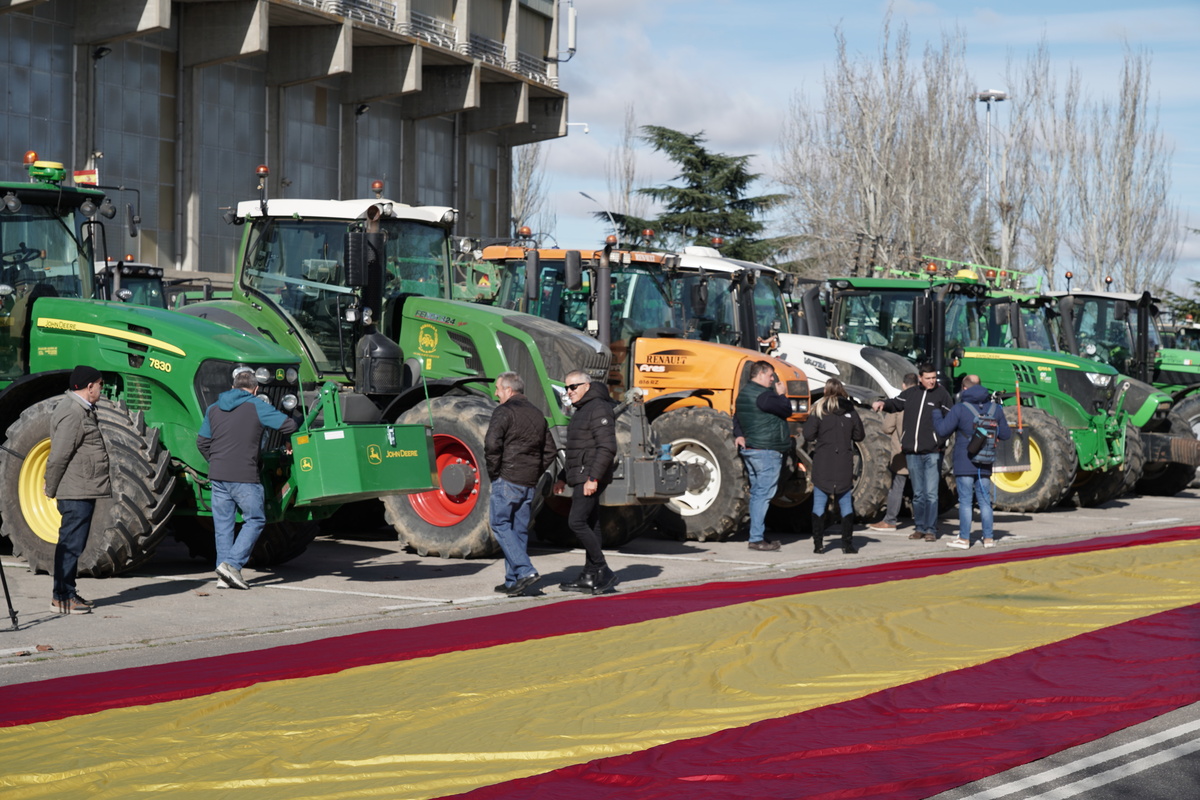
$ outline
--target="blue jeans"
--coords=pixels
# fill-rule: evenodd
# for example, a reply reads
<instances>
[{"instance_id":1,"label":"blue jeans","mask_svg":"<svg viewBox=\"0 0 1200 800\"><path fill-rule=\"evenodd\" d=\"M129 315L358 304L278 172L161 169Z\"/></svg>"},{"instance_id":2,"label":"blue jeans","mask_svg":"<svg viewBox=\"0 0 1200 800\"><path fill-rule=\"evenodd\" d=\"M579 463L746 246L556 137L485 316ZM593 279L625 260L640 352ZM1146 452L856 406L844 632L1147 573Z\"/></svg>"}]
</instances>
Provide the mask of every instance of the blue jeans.
<instances>
[{"instance_id":1,"label":"blue jeans","mask_svg":"<svg viewBox=\"0 0 1200 800\"><path fill-rule=\"evenodd\" d=\"M813 490L813 515L820 516L824 514L830 495L814 485ZM841 515L845 518L853 514L852 497L852 492L848 490L832 497L838 504Z\"/></svg>"},{"instance_id":2,"label":"blue jeans","mask_svg":"<svg viewBox=\"0 0 1200 800\"><path fill-rule=\"evenodd\" d=\"M742 448L741 453L748 475L750 487L749 509L750 525L749 542L764 542L765 528L765 517L770 501L776 495L784 455L779 451L760 449Z\"/></svg>"},{"instance_id":3,"label":"blue jeans","mask_svg":"<svg viewBox=\"0 0 1200 800\"><path fill-rule=\"evenodd\" d=\"M95 499L59 499L55 501L62 518L55 550L53 584L53 598L57 600L68 600L76 595L76 581L78 561L87 543L92 518L96 503Z\"/></svg>"},{"instance_id":4,"label":"blue jeans","mask_svg":"<svg viewBox=\"0 0 1200 800\"><path fill-rule=\"evenodd\" d=\"M938 501L941 453L936 452L927 454L906 454L906 461L913 490L914 515L916 532L935 534L938 511Z\"/></svg>"},{"instance_id":5,"label":"blue jeans","mask_svg":"<svg viewBox=\"0 0 1200 800\"><path fill-rule=\"evenodd\" d=\"M956 482L958 495L959 537L969 542L972 519L972 494L978 503L981 515L983 538L990 541L993 537L993 508L992 503L993 487L990 477L982 474L978 476L956 476Z\"/></svg>"},{"instance_id":6,"label":"blue jeans","mask_svg":"<svg viewBox=\"0 0 1200 800\"><path fill-rule=\"evenodd\" d=\"M504 555L506 567L505 584L511 586L518 580L536 573L527 554L528 531L534 488L523 486L498 478L492 482L489 503L489 515L492 532Z\"/></svg>"},{"instance_id":7,"label":"blue jeans","mask_svg":"<svg viewBox=\"0 0 1200 800\"><path fill-rule=\"evenodd\" d=\"M213 480L212 485L212 509L214 525L216 550L216 564L225 563L238 570L242 569L248 560L265 524L264 489L260 483L227 482ZM235 524L237 511L241 512L244 524L235 538Z\"/></svg>"}]
</instances>

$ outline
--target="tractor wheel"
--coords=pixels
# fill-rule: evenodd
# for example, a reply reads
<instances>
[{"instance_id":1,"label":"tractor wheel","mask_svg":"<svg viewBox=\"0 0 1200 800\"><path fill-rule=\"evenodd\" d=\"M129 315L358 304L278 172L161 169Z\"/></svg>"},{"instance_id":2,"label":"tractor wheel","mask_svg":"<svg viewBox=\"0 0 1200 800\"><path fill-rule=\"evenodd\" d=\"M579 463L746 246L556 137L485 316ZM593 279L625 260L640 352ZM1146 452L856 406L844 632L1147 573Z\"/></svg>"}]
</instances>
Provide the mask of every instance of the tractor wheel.
<instances>
[{"instance_id":1,"label":"tractor wheel","mask_svg":"<svg viewBox=\"0 0 1200 800\"><path fill-rule=\"evenodd\" d=\"M1074 489L1073 496L1064 501L1064 504L1087 508L1097 506L1127 494L1125 464L1104 470L1080 471L1077 477L1078 483Z\"/></svg>"},{"instance_id":2,"label":"tractor wheel","mask_svg":"<svg viewBox=\"0 0 1200 800\"><path fill-rule=\"evenodd\" d=\"M1157 496L1172 496L1187 488L1196 477L1196 466L1174 462L1151 462L1146 464L1141 479L1136 481L1135 491L1142 494ZM1172 409L1168 417L1170 424L1170 433L1190 437L1195 436L1193 429L1182 415Z\"/></svg>"},{"instance_id":3,"label":"tractor wheel","mask_svg":"<svg viewBox=\"0 0 1200 800\"><path fill-rule=\"evenodd\" d=\"M1185 425L1190 428L1195 438L1200 438L1200 394L1192 394L1175 405L1171 413L1172 418L1177 414ZM1173 423L1172 431L1176 430Z\"/></svg>"},{"instance_id":4,"label":"tractor wheel","mask_svg":"<svg viewBox=\"0 0 1200 800\"><path fill-rule=\"evenodd\" d=\"M1068 431L1054 418L1043 410L1034 408L1021 408L1024 429L1028 442L1031 469L1023 472L994 473L992 479L996 490L995 509L1006 512L1034 513L1048 510L1058 504L1070 490L1079 464L1074 443ZM1016 436L1017 408L1009 405L1005 410L1006 420Z\"/></svg>"},{"instance_id":5,"label":"tractor wheel","mask_svg":"<svg viewBox=\"0 0 1200 800\"><path fill-rule=\"evenodd\" d=\"M175 478L170 471L170 454L161 446L158 429L146 427L141 412L131 414L126 407L101 398L97 406L97 416L109 458L111 495L97 501L87 543L79 562L79 575L99 578L112 576L130 569L150 558L162 537L173 506L170 500ZM3 534L12 542L14 556L24 556L32 571L52 572L60 522L56 502L43 494L44 474L50 451L52 412L61 398L55 397L30 406L8 429L7 448L26 455L22 460L6 456L0 478L4 498L0 502Z\"/></svg>"},{"instance_id":6,"label":"tractor wheel","mask_svg":"<svg viewBox=\"0 0 1200 800\"><path fill-rule=\"evenodd\" d=\"M500 551L489 529L489 507L490 484L484 459L484 440L495 403L478 396L440 396L421 403L401 415L398 424L428 424L432 408L434 449L438 488L422 493L382 497L387 522L396 530L401 543L414 549L418 554L455 558L489 557Z\"/></svg>"},{"instance_id":7,"label":"tractor wheel","mask_svg":"<svg viewBox=\"0 0 1200 800\"><path fill-rule=\"evenodd\" d=\"M687 493L668 502L658 513L657 522L664 531L681 539L701 541L717 541L726 539L735 533L749 513L749 482L733 439L732 418L728 415L708 408L687 407L665 413L654 420L653 425L658 441L671 444L672 458L687 464Z\"/></svg>"},{"instance_id":8,"label":"tractor wheel","mask_svg":"<svg viewBox=\"0 0 1200 800\"><path fill-rule=\"evenodd\" d=\"M251 554L247 566L258 569L286 562L302 554L320 531L318 523L303 521L298 522L285 521L266 524ZM212 517L178 516L173 518L170 526L175 539L186 545L191 556L215 565L216 552L213 522Z\"/></svg>"},{"instance_id":9,"label":"tractor wheel","mask_svg":"<svg viewBox=\"0 0 1200 800\"><path fill-rule=\"evenodd\" d=\"M892 477L889 467L892 456L890 436L884 433L881 415L874 412L857 409L864 426L865 438L860 442L856 442L853 461L854 479L852 494L854 511L859 518L868 519L875 517L885 508Z\"/></svg>"},{"instance_id":10,"label":"tractor wheel","mask_svg":"<svg viewBox=\"0 0 1200 800\"><path fill-rule=\"evenodd\" d=\"M1146 465L1144 444L1141 439L1139 430L1131 424L1127 424L1126 431L1125 459L1122 467L1124 478L1124 485L1122 494L1135 494L1137 484L1143 477Z\"/></svg>"}]
</instances>

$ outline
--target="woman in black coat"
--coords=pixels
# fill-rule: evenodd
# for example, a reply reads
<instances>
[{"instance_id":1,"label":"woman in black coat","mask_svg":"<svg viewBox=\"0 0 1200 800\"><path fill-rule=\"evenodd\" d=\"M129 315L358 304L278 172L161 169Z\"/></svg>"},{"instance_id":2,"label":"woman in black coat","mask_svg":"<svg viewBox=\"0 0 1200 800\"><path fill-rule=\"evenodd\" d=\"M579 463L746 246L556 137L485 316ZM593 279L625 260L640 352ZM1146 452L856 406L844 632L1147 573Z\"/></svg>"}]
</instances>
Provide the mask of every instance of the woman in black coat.
<instances>
[{"instance_id":1,"label":"woman in black coat","mask_svg":"<svg viewBox=\"0 0 1200 800\"><path fill-rule=\"evenodd\" d=\"M842 517L842 551L849 554L858 552L852 542L852 533L855 520L852 503L853 466L854 442L862 441L865 436L863 424L842 383L834 377L826 382L823 397L814 404L812 413L804 425L803 431L806 441L814 443L812 477L813 495L812 527L815 553L823 553L824 515L828 501L831 497L838 503Z\"/></svg>"}]
</instances>

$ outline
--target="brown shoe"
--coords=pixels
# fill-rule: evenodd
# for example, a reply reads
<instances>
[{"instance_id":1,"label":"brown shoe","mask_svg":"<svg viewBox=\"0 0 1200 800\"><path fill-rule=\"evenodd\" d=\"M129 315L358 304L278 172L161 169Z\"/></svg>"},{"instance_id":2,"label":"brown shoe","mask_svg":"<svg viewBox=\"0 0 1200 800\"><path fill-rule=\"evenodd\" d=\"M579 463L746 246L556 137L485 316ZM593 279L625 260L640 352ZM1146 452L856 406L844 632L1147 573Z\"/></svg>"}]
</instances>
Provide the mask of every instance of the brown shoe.
<instances>
[{"instance_id":1,"label":"brown shoe","mask_svg":"<svg viewBox=\"0 0 1200 800\"><path fill-rule=\"evenodd\" d=\"M76 597L66 600L53 599L51 608L58 613L63 615L72 614L87 614L92 612L92 606L78 597Z\"/></svg>"},{"instance_id":2,"label":"brown shoe","mask_svg":"<svg viewBox=\"0 0 1200 800\"><path fill-rule=\"evenodd\" d=\"M925 534L918 532L913 532L908 535L908 539L913 540L919 540L925 538Z\"/></svg>"},{"instance_id":3,"label":"brown shoe","mask_svg":"<svg viewBox=\"0 0 1200 800\"><path fill-rule=\"evenodd\" d=\"M935 533L927 533L923 535L926 542L935 542L937 538Z\"/></svg>"},{"instance_id":4,"label":"brown shoe","mask_svg":"<svg viewBox=\"0 0 1200 800\"><path fill-rule=\"evenodd\" d=\"M764 540L757 542L751 542L747 545L749 549L759 551L778 551L782 545L777 541L772 541Z\"/></svg>"},{"instance_id":5,"label":"brown shoe","mask_svg":"<svg viewBox=\"0 0 1200 800\"><path fill-rule=\"evenodd\" d=\"M891 532L897 530L897 526L882 521L876 523L870 524L867 526L870 530L886 532Z\"/></svg>"}]
</instances>

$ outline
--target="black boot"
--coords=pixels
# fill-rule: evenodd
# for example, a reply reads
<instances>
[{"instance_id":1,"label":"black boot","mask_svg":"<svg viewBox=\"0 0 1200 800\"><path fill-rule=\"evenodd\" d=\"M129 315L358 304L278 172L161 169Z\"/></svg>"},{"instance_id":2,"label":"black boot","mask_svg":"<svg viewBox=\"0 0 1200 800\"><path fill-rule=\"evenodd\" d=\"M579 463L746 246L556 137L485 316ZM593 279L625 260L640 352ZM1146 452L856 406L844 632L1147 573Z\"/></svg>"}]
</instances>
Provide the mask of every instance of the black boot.
<instances>
[{"instance_id":1,"label":"black boot","mask_svg":"<svg viewBox=\"0 0 1200 800\"><path fill-rule=\"evenodd\" d=\"M854 554L858 552L857 548L853 545L853 528L856 520L855 515L852 513L847 515L843 516L841 525L842 543L842 549L844 554Z\"/></svg>"},{"instance_id":2,"label":"black boot","mask_svg":"<svg viewBox=\"0 0 1200 800\"><path fill-rule=\"evenodd\" d=\"M563 583L559 585L559 589L566 592L571 592L592 593L596 587L596 573L585 567L584 569L574 581Z\"/></svg>"},{"instance_id":3,"label":"black boot","mask_svg":"<svg viewBox=\"0 0 1200 800\"><path fill-rule=\"evenodd\" d=\"M814 513L811 520L813 544L813 552L817 554L823 554L824 550L823 538L825 527L825 520L824 515L818 515Z\"/></svg>"}]
</instances>

